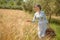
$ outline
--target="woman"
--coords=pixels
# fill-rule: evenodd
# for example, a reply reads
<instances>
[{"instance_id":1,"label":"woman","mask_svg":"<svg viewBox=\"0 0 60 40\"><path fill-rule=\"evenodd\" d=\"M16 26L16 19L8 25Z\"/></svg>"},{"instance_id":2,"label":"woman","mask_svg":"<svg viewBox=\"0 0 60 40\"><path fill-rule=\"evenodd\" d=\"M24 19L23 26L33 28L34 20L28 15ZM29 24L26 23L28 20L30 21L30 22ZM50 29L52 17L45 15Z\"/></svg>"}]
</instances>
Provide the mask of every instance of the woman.
<instances>
[{"instance_id":1,"label":"woman","mask_svg":"<svg viewBox=\"0 0 60 40\"><path fill-rule=\"evenodd\" d=\"M45 11L41 11L41 6L40 5L36 5L34 6L34 10L36 13L34 15L32 22L35 22L36 19L38 19L38 36L40 39L45 37L45 33L47 28L47 24L48 22L46 18L46 16L44 12Z\"/></svg>"}]
</instances>

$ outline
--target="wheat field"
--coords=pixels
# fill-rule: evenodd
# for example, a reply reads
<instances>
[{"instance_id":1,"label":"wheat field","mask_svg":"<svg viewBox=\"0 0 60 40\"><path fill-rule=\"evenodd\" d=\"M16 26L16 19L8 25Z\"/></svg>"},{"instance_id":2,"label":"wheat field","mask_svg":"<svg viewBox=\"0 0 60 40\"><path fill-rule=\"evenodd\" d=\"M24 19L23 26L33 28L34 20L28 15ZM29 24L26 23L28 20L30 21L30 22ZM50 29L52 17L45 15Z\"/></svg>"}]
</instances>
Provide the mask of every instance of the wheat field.
<instances>
[{"instance_id":1,"label":"wheat field","mask_svg":"<svg viewBox=\"0 0 60 40\"><path fill-rule=\"evenodd\" d=\"M28 19L32 20L32 15L31 15L27 12L19 10L5 9L0 9L0 40L41 40L38 38L37 31L37 22L33 23L29 22L27 22ZM55 39L54 38L54 40L55 40Z\"/></svg>"},{"instance_id":2,"label":"wheat field","mask_svg":"<svg viewBox=\"0 0 60 40\"><path fill-rule=\"evenodd\" d=\"M37 26L36 28L37 24L35 22L35 24L27 22L25 21L28 19L32 19L32 16L27 13L23 12L25 11L18 10L4 9L0 9L0 40L38 40L37 31Z\"/></svg>"}]
</instances>

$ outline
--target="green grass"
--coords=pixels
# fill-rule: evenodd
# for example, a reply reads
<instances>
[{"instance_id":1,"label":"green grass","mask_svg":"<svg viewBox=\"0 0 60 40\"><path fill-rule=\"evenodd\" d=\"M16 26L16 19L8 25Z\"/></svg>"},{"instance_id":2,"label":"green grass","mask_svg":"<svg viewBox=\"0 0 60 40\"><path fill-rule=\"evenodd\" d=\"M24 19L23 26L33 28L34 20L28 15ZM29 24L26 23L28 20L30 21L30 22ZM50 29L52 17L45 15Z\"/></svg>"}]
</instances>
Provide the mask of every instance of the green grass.
<instances>
[{"instance_id":1,"label":"green grass","mask_svg":"<svg viewBox=\"0 0 60 40\"><path fill-rule=\"evenodd\" d=\"M51 23L51 27L55 30L56 36L55 40L60 40L60 25L59 25L55 23Z\"/></svg>"}]
</instances>

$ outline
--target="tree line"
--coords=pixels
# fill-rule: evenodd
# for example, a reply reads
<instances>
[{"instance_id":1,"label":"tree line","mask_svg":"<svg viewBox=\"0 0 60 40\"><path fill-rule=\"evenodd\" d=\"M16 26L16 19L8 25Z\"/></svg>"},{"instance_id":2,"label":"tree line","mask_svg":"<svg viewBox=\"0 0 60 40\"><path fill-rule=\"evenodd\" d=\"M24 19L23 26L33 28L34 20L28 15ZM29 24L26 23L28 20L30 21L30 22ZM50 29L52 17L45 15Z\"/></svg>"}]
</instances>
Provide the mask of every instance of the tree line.
<instances>
[{"instance_id":1,"label":"tree line","mask_svg":"<svg viewBox=\"0 0 60 40\"><path fill-rule=\"evenodd\" d=\"M42 10L44 10L45 11L48 16L49 14L49 22L51 18L51 16L52 14L58 16L60 16L60 0L0 0L0 8L15 9L25 10L30 12L34 11L33 10L34 5L36 4L40 4L42 6Z\"/></svg>"}]
</instances>

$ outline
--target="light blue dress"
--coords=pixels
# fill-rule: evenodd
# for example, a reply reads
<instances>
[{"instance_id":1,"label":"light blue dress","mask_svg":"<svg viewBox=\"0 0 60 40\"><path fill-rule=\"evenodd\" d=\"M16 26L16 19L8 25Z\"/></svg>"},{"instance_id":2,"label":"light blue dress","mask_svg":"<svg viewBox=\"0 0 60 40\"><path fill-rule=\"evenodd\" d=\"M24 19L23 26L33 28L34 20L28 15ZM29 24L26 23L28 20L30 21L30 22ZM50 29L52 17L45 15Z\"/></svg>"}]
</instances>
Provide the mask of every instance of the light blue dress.
<instances>
[{"instance_id":1,"label":"light blue dress","mask_svg":"<svg viewBox=\"0 0 60 40\"><path fill-rule=\"evenodd\" d=\"M48 22L46 18L46 16L44 12L45 11L39 11L41 12L36 12L34 15L32 22L35 22L36 19L38 19L38 37L40 38L45 36L45 32L47 28L47 24Z\"/></svg>"}]
</instances>

